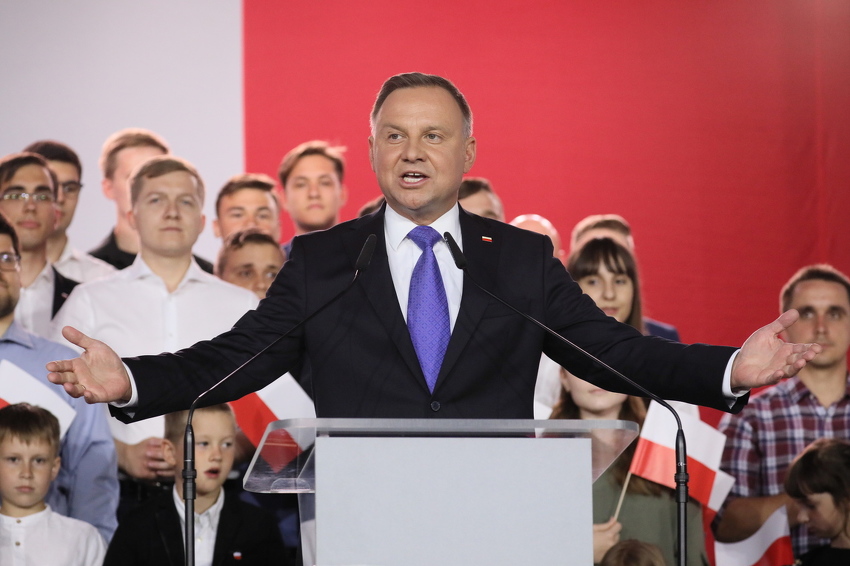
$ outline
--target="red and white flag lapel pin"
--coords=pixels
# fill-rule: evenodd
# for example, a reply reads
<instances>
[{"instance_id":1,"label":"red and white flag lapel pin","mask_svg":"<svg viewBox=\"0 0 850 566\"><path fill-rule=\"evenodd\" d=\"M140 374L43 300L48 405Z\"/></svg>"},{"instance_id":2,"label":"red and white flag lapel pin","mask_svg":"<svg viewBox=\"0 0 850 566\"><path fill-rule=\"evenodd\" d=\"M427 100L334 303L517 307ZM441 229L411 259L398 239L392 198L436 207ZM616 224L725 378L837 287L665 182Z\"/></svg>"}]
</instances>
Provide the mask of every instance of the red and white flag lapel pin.
<instances>
[{"instance_id":1,"label":"red and white flag lapel pin","mask_svg":"<svg viewBox=\"0 0 850 566\"><path fill-rule=\"evenodd\" d=\"M482 236L481 238L483 242L492 243L493 240L492 237L488 236Z\"/></svg>"}]
</instances>

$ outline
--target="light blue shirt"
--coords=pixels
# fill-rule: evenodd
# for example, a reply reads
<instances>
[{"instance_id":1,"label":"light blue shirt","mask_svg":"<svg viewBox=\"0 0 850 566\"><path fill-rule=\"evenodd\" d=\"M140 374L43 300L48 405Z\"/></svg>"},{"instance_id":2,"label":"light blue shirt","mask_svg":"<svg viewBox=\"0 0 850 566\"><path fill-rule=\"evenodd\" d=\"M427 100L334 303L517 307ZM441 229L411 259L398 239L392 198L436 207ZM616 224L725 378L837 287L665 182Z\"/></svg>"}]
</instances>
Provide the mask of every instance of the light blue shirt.
<instances>
[{"instance_id":1,"label":"light blue shirt","mask_svg":"<svg viewBox=\"0 0 850 566\"><path fill-rule=\"evenodd\" d=\"M10 327L0 339L0 359L8 360L51 388L76 411L76 416L60 444L61 469L45 500L54 511L66 516L85 521L95 526L108 543L117 527L116 513L119 497L119 487L117 477L117 457L103 406L89 405L82 398L74 399L67 395L63 388L49 382L45 366L50 361L75 358L78 354L69 348L34 335L13 321ZM32 404L38 404L38 399L33 399Z\"/></svg>"}]
</instances>

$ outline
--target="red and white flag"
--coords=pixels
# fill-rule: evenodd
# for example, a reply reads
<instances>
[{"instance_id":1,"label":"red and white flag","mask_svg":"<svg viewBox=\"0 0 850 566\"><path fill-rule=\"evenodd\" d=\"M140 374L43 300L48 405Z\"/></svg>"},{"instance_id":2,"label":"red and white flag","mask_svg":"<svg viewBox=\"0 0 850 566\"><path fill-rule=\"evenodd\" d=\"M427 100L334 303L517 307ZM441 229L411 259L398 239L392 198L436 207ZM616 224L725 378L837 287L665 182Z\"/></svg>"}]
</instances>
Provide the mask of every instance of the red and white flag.
<instances>
[{"instance_id":1,"label":"red and white flag","mask_svg":"<svg viewBox=\"0 0 850 566\"><path fill-rule=\"evenodd\" d=\"M60 428L60 438L64 436L76 416L76 410L60 395L64 395L64 391L60 392L58 387L47 385L8 360L0 360L0 408L10 405L24 402L41 407L49 411L59 420Z\"/></svg>"},{"instance_id":2,"label":"red and white flag","mask_svg":"<svg viewBox=\"0 0 850 566\"><path fill-rule=\"evenodd\" d=\"M291 375L287 373L262 389L230 403L234 410L238 425L255 447L259 445L270 422L284 419L305 418L315 418L315 410L313 402ZM301 453L303 449L293 437L284 429L279 429L272 432L266 440L261 456L277 471Z\"/></svg>"},{"instance_id":3,"label":"red and white flag","mask_svg":"<svg viewBox=\"0 0 850 566\"><path fill-rule=\"evenodd\" d=\"M689 482L689 495L705 506L717 510L723 502L732 486L732 477L719 470L726 436L700 419L698 413L688 410L679 411L686 441ZM640 435L630 469L630 473L675 489L674 476L676 472L675 456L676 420L668 410L655 402L651 402Z\"/></svg>"},{"instance_id":4,"label":"red and white flag","mask_svg":"<svg viewBox=\"0 0 850 566\"><path fill-rule=\"evenodd\" d=\"M715 543L715 560L716 566L781 566L793 564L794 559L786 510L783 505L773 513L757 532L745 540L735 543Z\"/></svg>"}]
</instances>

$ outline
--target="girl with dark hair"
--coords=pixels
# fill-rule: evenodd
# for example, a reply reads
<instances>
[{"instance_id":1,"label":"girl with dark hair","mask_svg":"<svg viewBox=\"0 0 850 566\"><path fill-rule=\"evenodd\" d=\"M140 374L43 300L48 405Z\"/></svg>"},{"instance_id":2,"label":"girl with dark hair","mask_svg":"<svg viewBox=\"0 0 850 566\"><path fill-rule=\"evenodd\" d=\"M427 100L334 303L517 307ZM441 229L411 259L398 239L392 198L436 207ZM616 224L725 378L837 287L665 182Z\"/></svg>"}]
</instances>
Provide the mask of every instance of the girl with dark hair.
<instances>
[{"instance_id":1,"label":"girl with dark hair","mask_svg":"<svg viewBox=\"0 0 850 566\"><path fill-rule=\"evenodd\" d=\"M785 479L785 491L797 502L797 518L800 524L805 524L811 533L830 540L830 544L813 549L802 556L794 563L801 566L829 566L850 564L850 443L844 440L822 438L809 445L793 463Z\"/></svg>"},{"instance_id":2,"label":"girl with dark hair","mask_svg":"<svg viewBox=\"0 0 850 566\"><path fill-rule=\"evenodd\" d=\"M593 485L594 542L594 562L599 563L605 553L620 539L635 539L659 546L667 564L676 564L676 504L671 489L638 477L630 477L619 516L613 517L627 477L635 448L634 442ZM567 269L583 290L606 314L643 332L639 276L634 258L626 248L607 237L590 241L570 256ZM642 426L646 413L647 404L643 398L605 391L561 369L562 389L550 419L616 419L633 421ZM708 565L700 507L692 502L688 509L688 555L686 563L690 566Z\"/></svg>"}]
</instances>

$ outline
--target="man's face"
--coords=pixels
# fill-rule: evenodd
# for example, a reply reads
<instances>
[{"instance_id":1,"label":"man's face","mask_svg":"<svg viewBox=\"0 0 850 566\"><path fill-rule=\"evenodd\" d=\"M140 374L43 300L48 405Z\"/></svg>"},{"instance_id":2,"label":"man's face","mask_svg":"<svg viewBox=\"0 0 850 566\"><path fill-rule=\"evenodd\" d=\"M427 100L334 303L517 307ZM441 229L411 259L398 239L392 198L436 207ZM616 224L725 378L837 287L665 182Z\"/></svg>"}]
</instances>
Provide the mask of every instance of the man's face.
<instances>
[{"instance_id":1,"label":"man's face","mask_svg":"<svg viewBox=\"0 0 850 566\"><path fill-rule=\"evenodd\" d=\"M235 232L250 228L254 228L271 236L278 241L280 237L280 228L278 208L274 195L270 192L259 189L245 188L224 196L220 200L217 211L218 218L213 222L214 235L223 239Z\"/></svg>"},{"instance_id":2,"label":"man's face","mask_svg":"<svg viewBox=\"0 0 850 566\"><path fill-rule=\"evenodd\" d=\"M846 367L847 359L847 352L850 347L850 299L844 286L835 282L820 280L809 280L798 283L792 295L789 307L799 310L800 319L784 332L789 342L800 343L818 343L824 349L808 364L814 368Z\"/></svg>"},{"instance_id":3,"label":"man's face","mask_svg":"<svg viewBox=\"0 0 850 566\"><path fill-rule=\"evenodd\" d=\"M505 220L502 204L494 194L485 190L481 190L458 201L463 208L467 211L480 216L497 220L504 222Z\"/></svg>"},{"instance_id":4,"label":"man's face","mask_svg":"<svg viewBox=\"0 0 850 566\"><path fill-rule=\"evenodd\" d=\"M0 199L0 210L14 227L19 239L22 252L36 251L45 246L48 237L57 223L57 210L53 199L54 191L52 180L47 169L36 164L20 167L8 182L0 183L0 195L4 197L27 193L30 197L14 200ZM46 200L36 200L36 195L47 196Z\"/></svg>"},{"instance_id":5,"label":"man's face","mask_svg":"<svg viewBox=\"0 0 850 566\"><path fill-rule=\"evenodd\" d=\"M152 157L165 155L160 149L149 146L139 146L122 149L116 155L116 167L111 179L103 179L102 188L106 197L114 201L120 215L125 216L131 209L131 199L129 183L130 176L134 169Z\"/></svg>"},{"instance_id":6,"label":"man's face","mask_svg":"<svg viewBox=\"0 0 850 566\"><path fill-rule=\"evenodd\" d=\"M57 476L61 460L55 455L55 448L45 441L33 441L27 444L15 437L7 436L0 444L0 493L4 514L14 517L22 517L44 509L43 501L49 489L51 483Z\"/></svg>"},{"instance_id":7,"label":"man's face","mask_svg":"<svg viewBox=\"0 0 850 566\"><path fill-rule=\"evenodd\" d=\"M345 188L340 183L333 161L321 155L307 155L297 161L288 178L284 188L283 205L294 223L299 234L329 228L339 222L339 210L345 204L347 196Z\"/></svg>"},{"instance_id":8,"label":"man's face","mask_svg":"<svg viewBox=\"0 0 850 566\"><path fill-rule=\"evenodd\" d=\"M78 202L81 185L79 172L75 165L65 162L52 160L47 163L57 177L59 188L57 200L57 207L59 211L58 223L54 233L64 234L68 228L73 218Z\"/></svg>"},{"instance_id":9,"label":"man's face","mask_svg":"<svg viewBox=\"0 0 850 566\"><path fill-rule=\"evenodd\" d=\"M261 243L247 243L240 248L227 254L223 268L220 275L221 279L254 292L260 299L264 298L272 282L284 263L284 256L282 250L277 246Z\"/></svg>"},{"instance_id":10,"label":"man's face","mask_svg":"<svg viewBox=\"0 0 850 566\"><path fill-rule=\"evenodd\" d=\"M476 146L475 138L464 136L462 113L457 103L447 91L438 87L417 87L394 90L386 99L375 119L375 129L369 140L371 165L387 202L396 212L418 224L430 224L456 204L458 191L464 173L470 170L475 160Z\"/></svg>"},{"instance_id":11,"label":"man's face","mask_svg":"<svg viewBox=\"0 0 850 566\"><path fill-rule=\"evenodd\" d=\"M19 300L21 287L20 268L19 265L13 270L0 269L0 321L7 319L11 320L16 306ZM0 253L15 254L11 237L5 234L0 234Z\"/></svg>"},{"instance_id":12,"label":"man's face","mask_svg":"<svg viewBox=\"0 0 850 566\"><path fill-rule=\"evenodd\" d=\"M185 171L175 171L161 176L144 180L139 196L128 217L131 226L138 232L142 253L162 257L181 257L190 255L192 248L203 228L205 219L202 213L202 202L199 195L195 178Z\"/></svg>"}]
</instances>

